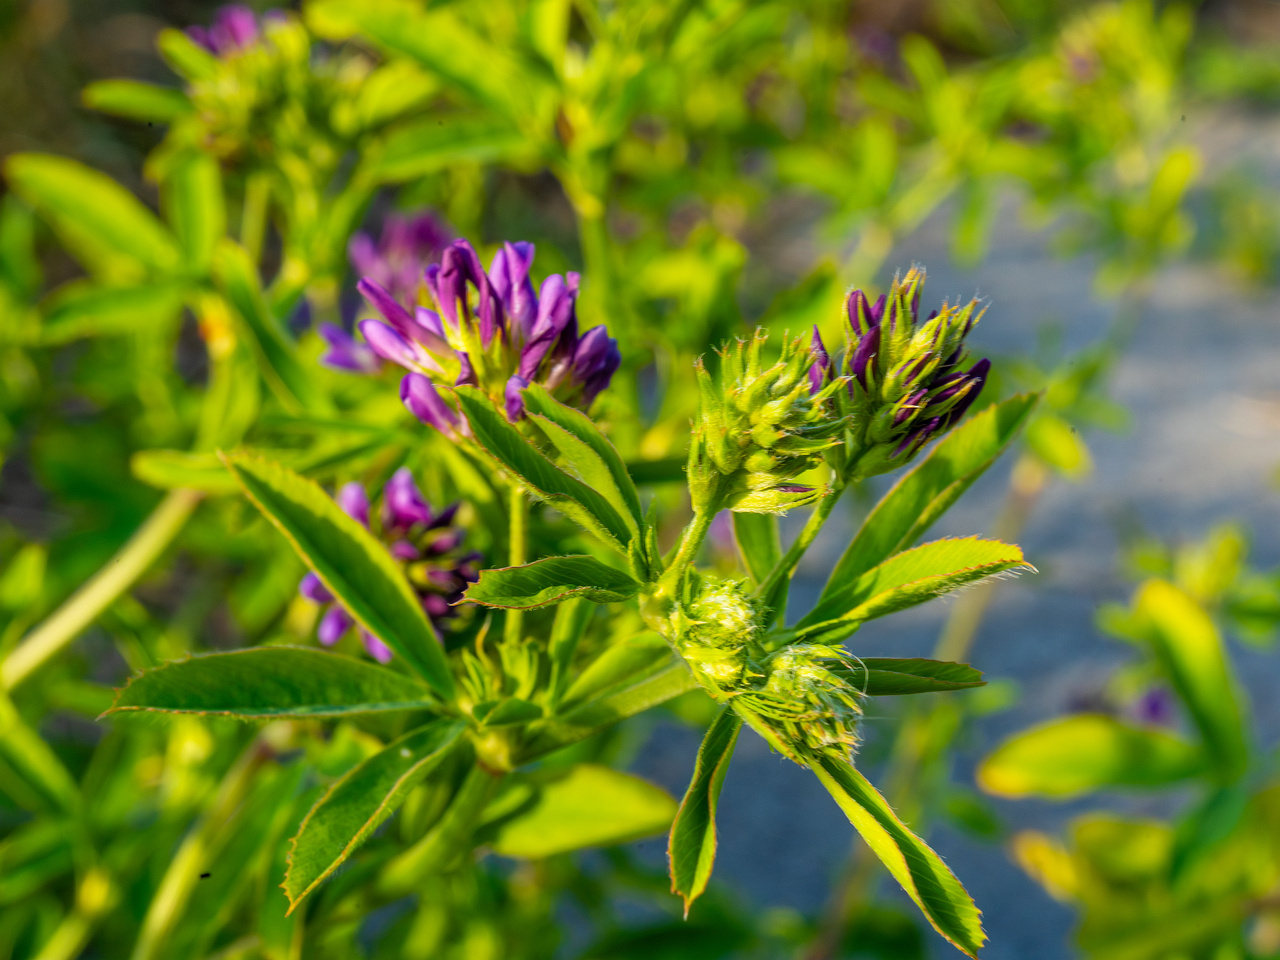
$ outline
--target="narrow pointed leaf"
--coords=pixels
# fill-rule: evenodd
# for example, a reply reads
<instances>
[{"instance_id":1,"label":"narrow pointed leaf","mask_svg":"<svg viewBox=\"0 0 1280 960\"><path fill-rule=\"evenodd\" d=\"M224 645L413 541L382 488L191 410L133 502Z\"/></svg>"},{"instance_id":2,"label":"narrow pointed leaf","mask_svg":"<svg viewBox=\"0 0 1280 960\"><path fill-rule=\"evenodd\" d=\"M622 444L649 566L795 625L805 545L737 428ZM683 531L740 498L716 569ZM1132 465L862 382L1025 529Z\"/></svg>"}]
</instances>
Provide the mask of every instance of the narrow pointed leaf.
<instances>
[{"instance_id":1,"label":"narrow pointed leaf","mask_svg":"<svg viewBox=\"0 0 1280 960\"><path fill-rule=\"evenodd\" d=\"M487 116L451 118L442 122L435 113L426 118L400 124L375 142L361 160L358 176L377 183L395 183L419 178L460 162L492 163L527 150L528 144L520 130L510 123Z\"/></svg>"},{"instance_id":2,"label":"narrow pointed leaf","mask_svg":"<svg viewBox=\"0 0 1280 960\"><path fill-rule=\"evenodd\" d=\"M723 710L709 728L699 749L691 782L681 803L671 830L669 842L669 862L673 893L678 894L684 901L686 917L692 903L704 892L711 876L717 845L716 810L720 793L743 721L733 711Z\"/></svg>"},{"instance_id":3,"label":"narrow pointed leaf","mask_svg":"<svg viewBox=\"0 0 1280 960\"><path fill-rule=\"evenodd\" d=\"M235 455L223 459L250 499L286 537L304 560L349 613L422 676L446 701L452 697L453 683L445 655L416 596L396 561L365 527L347 515L317 484L283 467L257 457Z\"/></svg>"},{"instance_id":4,"label":"narrow pointed leaf","mask_svg":"<svg viewBox=\"0 0 1280 960\"><path fill-rule=\"evenodd\" d=\"M632 530L607 499L587 485L559 469L521 435L478 389L461 385L454 390L478 443L503 466L521 478L535 492L556 508L612 544L624 549L632 537Z\"/></svg>"},{"instance_id":5,"label":"narrow pointed leaf","mask_svg":"<svg viewBox=\"0 0 1280 960\"><path fill-rule=\"evenodd\" d=\"M813 760L810 766L872 850L940 934L968 956L975 957L986 939L980 920L980 912L963 886L938 855L897 817L883 796L848 762L825 755Z\"/></svg>"},{"instance_id":6,"label":"narrow pointed leaf","mask_svg":"<svg viewBox=\"0 0 1280 960\"><path fill-rule=\"evenodd\" d=\"M41 334L41 341L48 345L58 345L85 337L132 335L140 333L160 333L176 327L190 287L182 282L157 281L134 286L108 286L95 283L73 282L64 286L49 298Z\"/></svg>"},{"instance_id":7,"label":"narrow pointed leaf","mask_svg":"<svg viewBox=\"0 0 1280 960\"><path fill-rule=\"evenodd\" d=\"M661 788L638 777L597 764L583 763L553 775L539 777L529 798L516 813L495 826L488 844L497 853L512 857L542 858L585 848L620 844L661 833L671 824L677 808L674 799Z\"/></svg>"},{"instance_id":8,"label":"narrow pointed leaf","mask_svg":"<svg viewBox=\"0 0 1280 960\"><path fill-rule=\"evenodd\" d=\"M839 590L829 593L797 626L807 636L831 639L846 635L859 623L925 602L964 586L1013 569L1030 568L1018 546L970 537L936 541L901 553L865 573Z\"/></svg>"},{"instance_id":9,"label":"narrow pointed leaf","mask_svg":"<svg viewBox=\"0 0 1280 960\"><path fill-rule=\"evenodd\" d=\"M292 842L284 885L291 913L306 896L335 871L398 807L409 791L433 771L457 742L464 728L460 722L439 720L410 732L359 764L330 787L308 813Z\"/></svg>"},{"instance_id":10,"label":"narrow pointed leaf","mask_svg":"<svg viewBox=\"0 0 1280 960\"><path fill-rule=\"evenodd\" d=\"M978 783L989 793L1010 797L1042 796L1068 798L1111 787L1159 787L1185 780L1204 771L1206 761L1203 749L1162 730L1128 724L1105 714L1081 714L1053 720L1013 735L983 760L977 774Z\"/></svg>"},{"instance_id":11,"label":"narrow pointed leaf","mask_svg":"<svg viewBox=\"0 0 1280 960\"><path fill-rule=\"evenodd\" d=\"M933 692L941 692L971 688L986 685L981 672L967 664L927 659L865 658L856 661L849 675L850 681L868 696L902 695Z\"/></svg>"},{"instance_id":12,"label":"narrow pointed leaf","mask_svg":"<svg viewBox=\"0 0 1280 960\"><path fill-rule=\"evenodd\" d=\"M218 243L225 235L226 219L221 172L217 159L202 151L192 151L175 158L167 172L163 193L167 215L185 252L188 269L201 274L208 269Z\"/></svg>"},{"instance_id":13,"label":"narrow pointed leaf","mask_svg":"<svg viewBox=\"0 0 1280 960\"><path fill-rule=\"evenodd\" d=\"M527 412L545 429L548 420L560 431L547 433L563 456L579 471L582 479L603 492L609 480L616 497L610 495L611 502L620 513L633 519L637 528L644 525L644 515L637 490L624 462L614 446L585 414L554 399L542 385L534 383L524 391ZM566 441L564 434L568 434L593 454L598 466L578 446Z\"/></svg>"},{"instance_id":14,"label":"narrow pointed leaf","mask_svg":"<svg viewBox=\"0 0 1280 960\"><path fill-rule=\"evenodd\" d=\"M549 558L521 566L484 570L480 572L479 580L469 586L464 595L464 601L500 608L525 609L558 603L576 596L581 596L598 603L621 602L634 596L642 586L628 575L585 554Z\"/></svg>"},{"instance_id":15,"label":"narrow pointed leaf","mask_svg":"<svg viewBox=\"0 0 1280 960\"><path fill-rule=\"evenodd\" d=\"M821 602L894 554L911 546L995 461L1014 438L1038 400L1037 395L1020 395L990 407L969 419L940 442L925 459L899 480L874 508L834 569L820 598Z\"/></svg>"},{"instance_id":16,"label":"narrow pointed leaf","mask_svg":"<svg viewBox=\"0 0 1280 960\"><path fill-rule=\"evenodd\" d=\"M398 710L429 709L438 703L428 690L407 676L368 662L310 647L266 646L229 652L198 655L165 664L134 677L118 694L108 714L135 711L154 711L228 716L244 719L269 719L285 717L328 717Z\"/></svg>"}]
</instances>

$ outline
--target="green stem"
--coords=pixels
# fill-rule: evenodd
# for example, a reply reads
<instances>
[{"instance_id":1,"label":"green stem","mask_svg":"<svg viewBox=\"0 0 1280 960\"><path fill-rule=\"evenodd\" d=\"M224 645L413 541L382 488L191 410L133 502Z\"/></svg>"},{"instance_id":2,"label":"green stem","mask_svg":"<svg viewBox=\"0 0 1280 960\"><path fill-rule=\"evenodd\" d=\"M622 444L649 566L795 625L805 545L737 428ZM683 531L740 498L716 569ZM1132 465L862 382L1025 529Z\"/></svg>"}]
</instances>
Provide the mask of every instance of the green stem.
<instances>
[{"instance_id":1,"label":"green stem","mask_svg":"<svg viewBox=\"0 0 1280 960\"><path fill-rule=\"evenodd\" d=\"M244 201L240 229L240 242L256 265L260 259L265 232L267 209L270 192L270 181L268 175L262 172L254 172L246 179Z\"/></svg>"},{"instance_id":2,"label":"green stem","mask_svg":"<svg viewBox=\"0 0 1280 960\"><path fill-rule=\"evenodd\" d=\"M683 532L676 553L668 564L662 581L670 586L677 583L685 571L695 558L698 550L707 536L710 527L718 510L707 509L695 512L694 516Z\"/></svg>"},{"instance_id":3,"label":"green stem","mask_svg":"<svg viewBox=\"0 0 1280 960\"><path fill-rule=\"evenodd\" d=\"M509 566L521 566L527 562L528 506L523 487L517 482L513 482L510 489L509 500ZM522 639L524 610L512 609L507 611L504 629L504 642L510 645L518 644Z\"/></svg>"},{"instance_id":4,"label":"green stem","mask_svg":"<svg viewBox=\"0 0 1280 960\"><path fill-rule=\"evenodd\" d=\"M204 494L200 491L176 488L166 496L140 528L106 565L70 597L23 641L0 665L0 687L7 691L13 689L52 656L70 643L141 576L178 535Z\"/></svg>"},{"instance_id":5,"label":"green stem","mask_svg":"<svg viewBox=\"0 0 1280 960\"><path fill-rule=\"evenodd\" d=\"M757 590L757 595L768 599L774 595L783 580L789 577L828 520L847 484L837 478L832 484L826 495L819 501L800 534Z\"/></svg>"}]
</instances>

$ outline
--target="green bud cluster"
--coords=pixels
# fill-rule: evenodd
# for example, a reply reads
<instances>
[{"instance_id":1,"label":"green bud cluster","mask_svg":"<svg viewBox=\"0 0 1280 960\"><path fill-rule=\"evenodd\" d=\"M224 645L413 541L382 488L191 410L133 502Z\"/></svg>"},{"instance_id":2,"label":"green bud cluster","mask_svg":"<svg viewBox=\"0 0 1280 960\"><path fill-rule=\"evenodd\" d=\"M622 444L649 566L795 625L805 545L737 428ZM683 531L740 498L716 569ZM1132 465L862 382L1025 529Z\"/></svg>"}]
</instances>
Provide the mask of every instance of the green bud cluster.
<instances>
[{"instance_id":1,"label":"green bud cluster","mask_svg":"<svg viewBox=\"0 0 1280 960\"><path fill-rule=\"evenodd\" d=\"M863 695L848 679L855 670L847 655L839 648L820 644L792 644L768 655L761 644L763 629L762 611L741 582L706 579L697 587L695 600L677 605L668 620L667 637L689 665L700 685L716 702L727 703L776 735L773 739L793 759L800 761L799 748L812 752L836 751L845 756L856 747Z\"/></svg>"},{"instance_id":2,"label":"green bud cluster","mask_svg":"<svg viewBox=\"0 0 1280 960\"><path fill-rule=\"evenodd\" d=\"M695 511L728 508L739 512L780 513L819 498L821 489L788 482L822 462L823 454L840 444L845 422L833 413L832 396L845 385L839 377L820 389L814 389L810 372L815 362L814 350L801 339L784 338L780 357L769 363L763 355L768 334L758 330L754 337L722 352L722 370L717 384L699 359L696 369L700 395L700 413L693 429L688 474Z\"/></svg>"},{"instance_id":3,"label":"green bud cluster","mask_svg":"<svg viewBox=\"0 0 1280 960\"><path fill-rule=\"evenodd\" d=\"M699 683L716 701L723 702L760 674L754 667L752 653L762 653L759 642L763 629L762 612L748 594L743 581L723 581L707 578L702 582L696 599L686 605L677 604L670 618L669 639L689 665Z\"/></svg>"},{"instance_id":4,"label":"green bud cluster","mask_svg":"<svg viewBox=\"0 0 1280 960\"><path fill-rule=\"evenodd\" d=\"M862 694L848 679L852 665L846 653L839 648L826 645L801 643L787 646L774 653L767 662L767 679L761 688L743 693L739 706L749 710L777 735L776 740L785 745L802 745L812 752L834 751L846 757L858 744L857 725L862 715Z\"/></svg>"}]
</instances>

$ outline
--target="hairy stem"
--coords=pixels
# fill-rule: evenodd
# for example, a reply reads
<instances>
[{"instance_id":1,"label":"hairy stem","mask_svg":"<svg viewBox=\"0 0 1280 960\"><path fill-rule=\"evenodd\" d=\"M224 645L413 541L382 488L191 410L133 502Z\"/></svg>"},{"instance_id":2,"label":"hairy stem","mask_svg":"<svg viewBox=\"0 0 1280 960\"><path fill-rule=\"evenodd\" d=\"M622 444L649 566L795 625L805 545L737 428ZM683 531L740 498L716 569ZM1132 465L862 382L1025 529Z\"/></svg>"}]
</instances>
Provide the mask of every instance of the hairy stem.
<instances>
[{"instance_id":1,"label":"hairy stem","mask_svg":"<svg viewBox=\"0 0 1280 960\"><path fill-rule=\"evenodd\" d=\"M757 595L764 598L772 598L784 579L788 579L830 516L847 485L841 480L837 479L816 506L799 535L758 589Z\"/></svg>"},{"instance_id":2,"label":"hairy stem","mask_svg":"<svg viewBox=\"0 0 1280 960\"><path fill-rule=\"evenodd\" d=\"M128 542L89 580L84 584L26 638L0 665L0 688L12 690L51 657L70 643L141 576L178 535L204 494L200 491L176 488L166 496Z\"/></svg>"}]
</instances>

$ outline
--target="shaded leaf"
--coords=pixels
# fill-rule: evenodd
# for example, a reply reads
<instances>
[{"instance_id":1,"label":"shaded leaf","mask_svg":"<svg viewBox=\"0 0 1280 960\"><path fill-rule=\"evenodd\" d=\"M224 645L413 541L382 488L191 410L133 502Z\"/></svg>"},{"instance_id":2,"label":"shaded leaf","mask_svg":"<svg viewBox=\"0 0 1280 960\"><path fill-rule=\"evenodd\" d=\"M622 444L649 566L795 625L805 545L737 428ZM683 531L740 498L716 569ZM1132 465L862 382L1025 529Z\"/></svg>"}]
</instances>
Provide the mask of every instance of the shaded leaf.
<instances>
[{"instance_id":1,"label":"shaded leaf","mask_svg":"<svg viewBox=\"0 0 1280 960\"><path fill-rule=\"evenodd\" d=\"M224 715L244 719L268 719L282 717L325 717L385 711L431 708L436 702L425 688L406 676L368 662L314 648L282 646L265 646L229 652L202 654L161 665L134 678L119 692L108 714L131 711L152 711Z\"/></svg>"},{"instance_id":2,"label":"shaded leaf","mask_svg":"<svg viewBox=\"0 0 1280 960\"><path fill-rule=\"evenodd\" d=\"M599 695L618 685L634 683L650 672L670 662L674 655L668 643L656 632L647 631L612 643L576 677L564 695L563 704L567 709Z\"/></svg>"},{"instance_id":3,"label":"shaded leaf","mask_svg":"<svg viewBox=\"0 0 1280 960\"><path fill-rule=\"evenodd\" d=\"M458 386L455 392L477 442L505 467L514 473L551 505L608 542L624 549L632 538L631 528L606 499L590 487L559 469L529 443L493 406L491 402L481 391L469 386Z\"/></svg>"},{"instance_id":4,"label":"shaded leaf","mask_svg":"<svg viewBox=\"0 0 1280 960\"><path fill-rule=\"evenodd\" d=\"M188 285L180 282L161 282L132 286L104 286L96 284L74 282L63 287L49 299L40 339L48 345L59 345L82 337L124 335L153 331L159 332L176 324L188 292Z\"/></svg>"},{"instance_id":5,"label":"shaded leaf","mask_svg":"<svg viewBox=\"0 0 1280 960\"><path fill-rule=\"evenodd\" d=\"M1010 797L1041 796L1066 798L1116 786L1157 787L1184 780L1203 770L1205 760L1203 750L1172 735L1152 728L1134 726L1102 714L1082 714L1054 720L1021 732L1005 741L983 760L977 774L978 783L989 793Z\"/></svg>"},{"instance_id":6,"label":"shaded leaf","mask_svg":"<svg viewBox=\"0 0 1280 960\"><path fill-rule=\"evenodd\" d=\"M899 480L874 508L833 570L819 602L896 553L909 547L989 468L1014 438L1039 398L1034 395L1021 395L992 406L971 417L937 444L927 457Z\"/></svg>"},{"instance_id":7,"label":"shaded leaf","mask_svg":"<svg viewBox=\"0 0 1280 960\"><path fill-rule=\"evenodd\" d=\"M980 912L963 886L937 854L898 819L887 802L863 776L846 761L830 756L825 756L812 760L810 766L872 850L941 935L967 955L975 958L986 938L981 926Z\"/></svg>"},{"instance_id":8,"label":"shaded leaf","mask_svg":"<svg viewBox=\"0 0 1280 960\"><path fill-rule=\"evenodd\" d=\"M463 599L469 602L500 608L527 609L556 603L578 596L600 603L620 602L632 598L642 586L626 574L584 554L549 558L521 566L482 570L477 581L469 585Z\"/></svg>"},{"instance_id":9,"label":"shaded leaf","mask_svg":"<svg viewBox=\"0 0 1280 960\"><path fill-rule=\"evenodd\" d=\"M699 749L691 782L681 802L671 830L669 842L669 861L673 893L679 894L684 902L686 917L692 903L705 891L713 869L717 840L715 816L719 796L743 721L737 714L725 708L710 726Z\"/></svg>"},{"instance_id":10,"label":"shaded leaf","mask_svg":"<svg viewBox=\"0 0 1280 960\"><path fill-rule=\"evenodd\" d=\"M986 685L981 672L967 664L927 659L862 658L856 661L854 669L849 672L850 681L868 696L902 695L965 689Z\"/></svg>"},{"instance_id":11,"label":"shaded leaf","mask_svg":"<svg viewBox=\"0 0 1280 960\"><path fill-rule=\"evenodd\" d=\"M291 913L307 895L334 872L369 835L396 810L409 791L435 769L458 740L464 728L459 722L439 720L417 729L392 742L384 749L360 763L329 788L307 814L292 842L284 885Z\"/></svg>"},{"instance_id":12,"label":"shaded leaf","mask_svg":"<svg viewBox=\"0 0 1280 960\"><path fill-rule=\"evenodd\" d=\"M777 515L735 512L732 514L735 537L739 551L752 578L757 583L763 583L782 557L778 528Z\"/></svg>"},{"instance_id":13,"label":"shaded leaf","mask_svg":"<svg viewBox=\"0 0 1280 960\"><path fill-rule=\"evenodd\" d=\"M530 803L515 816L499 825L488 844L499 854L516 857L542 858L587 847L616 845L660 833L670 826L677 804L664 790L642 779L601 765L584 763L575 765L566 772L537 785Z\"/></svg>"},{"instance_id":14,"label":"shaded leaf","mask_svg":"<svg viewBox=\"0 0 1280 960\"><path fill-rule=\"evenodd\" d=\"M285 536L328 589L359 622L413 668L443 697L451 699L454 685L445 655L414 591L390 553L367 529L346 514L317 484L281 466L256 457L237 455L223 458L249 498Z\"/></svg>"}]
</instances>

